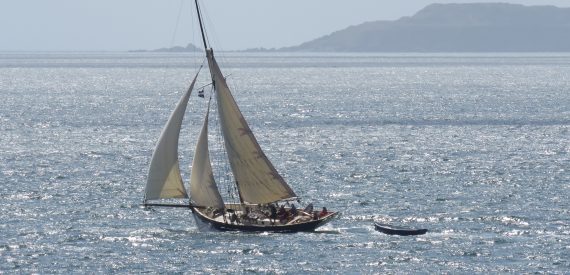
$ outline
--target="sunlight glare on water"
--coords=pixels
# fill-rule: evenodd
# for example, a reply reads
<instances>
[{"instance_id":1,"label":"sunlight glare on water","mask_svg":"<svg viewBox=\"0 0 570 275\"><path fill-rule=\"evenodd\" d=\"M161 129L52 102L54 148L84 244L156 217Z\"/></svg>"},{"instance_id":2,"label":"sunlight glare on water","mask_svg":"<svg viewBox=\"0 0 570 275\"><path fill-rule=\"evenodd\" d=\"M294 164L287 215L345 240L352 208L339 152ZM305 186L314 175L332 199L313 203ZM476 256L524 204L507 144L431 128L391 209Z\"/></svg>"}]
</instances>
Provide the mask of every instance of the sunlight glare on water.
<instances>
[{"instance_id":1,"label":"sunlight glare on water","mask_svg":"<svg viewBox=\"0 0 570 275\"><path fill-rule=\"evenodd\" d=\"M154 144L168 116L195 71L196 60L184 54L118 53L49 53L45 54L1 53L0 58L0 194L3 201L0 216L0 273L41 273L114 272L127 273L316 273L567 273L570 269L568 250L570 243L569 202L570 55L488 55L276 54L227 53L223 65L240 107L269 158L304 202L342 211L342 217L314 233L278 234L199 232L189 211L180 209L143 209L141 205L148 166ZM186 180L206 101L194 96L191 100L180 142L182 174ZM429 228L427 235L412 237L387 236L373 230L373 221ZM208 84L207 73L201 74L198 86Z\"/></svg>"}]
</instances>

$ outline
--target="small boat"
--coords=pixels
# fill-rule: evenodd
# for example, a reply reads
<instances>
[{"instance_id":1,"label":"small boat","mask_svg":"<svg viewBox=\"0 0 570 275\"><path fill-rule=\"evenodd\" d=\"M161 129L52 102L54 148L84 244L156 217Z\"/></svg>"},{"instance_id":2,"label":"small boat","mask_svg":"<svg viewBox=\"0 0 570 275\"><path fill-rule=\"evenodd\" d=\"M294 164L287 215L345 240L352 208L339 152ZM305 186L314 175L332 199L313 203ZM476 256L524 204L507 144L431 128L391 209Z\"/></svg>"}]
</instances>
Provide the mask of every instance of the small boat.
<instances>
[{"instance_id":1,"label":"small boat","mask_svg":"<svg viewBox=\"0 0 570 275\"><path fill-rule=\"evenodd\" d=\"M425 234L428 230L429 229L419 229L389 225L376 222L374 224L376 230L389 235L399 235L403 236L416 235L421 235Z\"/></svg>"},{"instance_id":2,"label":"small boat","mask_svg":"<svg viewBox=\"0 0 570 275\"><path fill-rule=\"evenodd\" d=\"M163 130L154 150L149 169L143 204L147 207L183 207L191 210L200 229L213 229L225 231L260 231L285 232L312 231L336 218L339 213L327 210L313 211L312 206L297 210L293 203L300 199L278 172L263 151L237 104L215 58L213 49L208 45L198 2L194 0L207 62L212 82L202 87L197 96L204 98L203 87L211 86L211 90L201 130L198 136L191 169L189 192L185 188L180 171L178 155L178 142L183 120L191 93L198 77L199 69L189 88L178 102ZM217 124L213 129L220 129L221 142L212 148L223 151L223 158L228 165L224 167L216 162L216 180L210 156L212 144L208 143L211 100L216 102ZM168 204L157 202L166 200L182 199L184 203ZM220 181L224 184L220 190Z\"/></svg>"}]
</instances>

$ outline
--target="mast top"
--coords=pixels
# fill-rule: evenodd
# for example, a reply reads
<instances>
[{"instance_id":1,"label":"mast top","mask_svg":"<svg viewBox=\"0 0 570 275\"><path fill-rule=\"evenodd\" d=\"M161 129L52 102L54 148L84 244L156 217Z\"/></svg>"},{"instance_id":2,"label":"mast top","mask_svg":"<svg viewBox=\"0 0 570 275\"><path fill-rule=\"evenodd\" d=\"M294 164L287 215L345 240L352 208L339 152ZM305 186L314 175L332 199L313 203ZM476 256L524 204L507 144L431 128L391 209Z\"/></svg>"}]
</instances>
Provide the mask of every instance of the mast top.
<instances>
[{"instance_id":1,"label":"mast top","mask_svg":"<svg viewBox=\"0 0 570 275\"><path fill-rule=\"evenodd\" d=\"M195 4L200 27L202 39L204 47L204 48L207 52L208 49L203 26L202 19L198 2L198 0L195 0Z\"/></svg>"}]
</instances>

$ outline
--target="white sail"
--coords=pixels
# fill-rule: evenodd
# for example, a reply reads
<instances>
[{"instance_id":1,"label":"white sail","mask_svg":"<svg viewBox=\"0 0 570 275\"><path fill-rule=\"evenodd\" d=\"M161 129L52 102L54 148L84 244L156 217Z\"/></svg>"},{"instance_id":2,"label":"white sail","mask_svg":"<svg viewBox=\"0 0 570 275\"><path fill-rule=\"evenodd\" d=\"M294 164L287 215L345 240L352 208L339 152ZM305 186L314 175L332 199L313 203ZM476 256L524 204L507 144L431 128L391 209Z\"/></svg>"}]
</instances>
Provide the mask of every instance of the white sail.
<instances>
[{"instance_id":1,"label":"white sail","mask_svg":"<svg viewBox=\"0 0 570 275\"><path fill-rule=\"evenodd\" d=\"M197 143L191 170L190 190L191 198L195 205L206 207L213 207L219 209L224 209L224 203L218 190L214 179L209 155L208 144L208 128L209 108L210 104L208 102L208 109L199 138Z\"/></svg>"},{"instance_id":2,"label":"white sail","mask_svg":"<svg viewBox=\"0 0 570 275\"><path fill-rule=\"evenodd\" d=\"M290 188L265 155L238 107L232 95L213 55L213 51L210 48L207 52L208 62L216 90L218 109L226 149L232 170L239 190L240 196L244 202L257 204L262 203L268 203L296 197L294 191Z\"/></svg>"},{"instance_id":3,"label":"white sail","mask_svg":"<svg viewBox=\"0 0 570 275\"><path fill-rule=\"evenodd\" d=\"M145 190L145 200L151 200L173 198L188 198L180 173L178 157L178 145L179 135L184 115L190 95L197 78L198 74L196 74L188 90L183 95L177 104L162 132L153 153L149 169L147 182Z\"/></svg>"}]
</instances>

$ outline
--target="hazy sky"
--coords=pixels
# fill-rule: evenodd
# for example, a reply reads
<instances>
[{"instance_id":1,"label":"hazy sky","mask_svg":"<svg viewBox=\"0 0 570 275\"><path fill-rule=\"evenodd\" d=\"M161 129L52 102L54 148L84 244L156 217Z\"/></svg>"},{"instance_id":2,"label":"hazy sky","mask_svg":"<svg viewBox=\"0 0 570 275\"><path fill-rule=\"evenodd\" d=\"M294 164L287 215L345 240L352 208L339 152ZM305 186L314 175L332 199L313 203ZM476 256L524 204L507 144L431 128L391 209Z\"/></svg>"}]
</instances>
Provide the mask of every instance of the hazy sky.
<instances>
[{"instance_id":1,"label":"hazy sky","mask_svg":"<svg viewBox=\"0 0 570 275\"><path fill-rule=\"evenodd\" d=\"M200 42L194 21L195 17L191 0L0 0L0 51L95 51L99 50L116 51L139 49L152 49ZM409 16L431 3L496 2L501 0L488 1L480 0L463 1L417 0L349 0L201 0L202 8L206 18L210 40L218 50L234 50L258 47L279 47L296 45L347 27L368 21L397 19L403 16ZM561 7L570 7L570 0L505 0L504 2L532 5L553 5Z\"/></svg>"}]
</instances>

